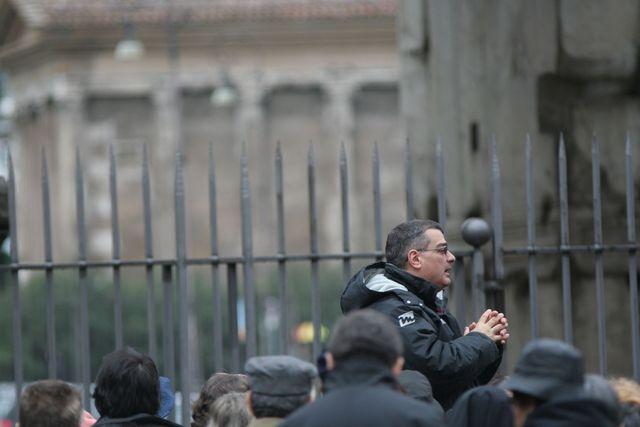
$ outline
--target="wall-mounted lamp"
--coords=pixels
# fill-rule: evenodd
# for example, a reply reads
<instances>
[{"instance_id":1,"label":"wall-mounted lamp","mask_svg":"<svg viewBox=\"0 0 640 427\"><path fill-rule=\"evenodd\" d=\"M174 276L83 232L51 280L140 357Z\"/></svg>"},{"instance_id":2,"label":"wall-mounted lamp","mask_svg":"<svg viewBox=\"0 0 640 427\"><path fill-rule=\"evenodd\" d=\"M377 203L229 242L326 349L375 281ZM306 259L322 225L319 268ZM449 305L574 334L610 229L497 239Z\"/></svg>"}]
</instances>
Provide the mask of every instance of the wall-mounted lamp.
<instances>
[{"instance_id":1,"label":"wall-mounted lamp","mask_svg":"<svg viewBox=\"0 0 640 427\"><path fill-rule=\"evenodd\" d=\"M219 108L225 108L234 106L238 100L238 93L236 89L232 84L230 79L226 71L222 69L220 80L221 84L213 89L210 99L210 101L213 106Z\"/></svg>"},{"instance_id":2,"label":"wall-mounted lamp","mask_svg":"<svg viewBox=\"0 0 640 427\"><path fill-rule=\"evenodd\" d=\"M126 22L124 26L124 38L118 42L114 51L114 58L121 61L129 61L139 59L144 55L145 49L142 41L137 38L135 32L135 28L131 22Z\"/></svg>"}]
</instances>

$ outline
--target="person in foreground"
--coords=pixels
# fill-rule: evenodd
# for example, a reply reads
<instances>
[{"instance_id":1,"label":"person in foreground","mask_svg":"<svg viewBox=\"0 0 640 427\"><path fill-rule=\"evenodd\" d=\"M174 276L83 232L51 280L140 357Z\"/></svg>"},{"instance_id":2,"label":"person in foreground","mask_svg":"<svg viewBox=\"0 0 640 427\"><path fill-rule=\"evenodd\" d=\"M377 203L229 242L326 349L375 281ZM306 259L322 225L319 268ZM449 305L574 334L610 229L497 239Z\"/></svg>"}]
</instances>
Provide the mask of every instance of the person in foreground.
<instances>
[{"instance_id":1,"label":"person in foreground","mask_svg":"<svg viewBox=\"0 0 640 427\"><path fill-rule=\"evenodd\" d=\"M424 374L432 385L434 398L439 401L445 410L449 409L460 395L469 388L488 383L495 373L502 359L502 345L509 339L507 318L502 314L489 309L475 322L470 324L462 331L456 319L447 309L444 289L450 285L455 257L450 251L441 226L435 221L418 219L400 224L389 232L386 243L386 262L375 263L360 270L348 283L342 295L340 303L343 313L362 308L371 308L391 318L402 337L404 345L405 368L418 371Z\"/></svg>"},{"instance_id":2,"label":"person in foreground","mask_svg":"<svg viewBox=\"0 0 640 427\"><path fill-rule=\"evenodd\" d=\"M324 395L312 403L301 408L285 419L281 426L287 427L296 426L313 427L328 426L337 427L416 426L430 427L440 426L445 424L440 411L433 406L408 397L400 392L395 379L401 371L403 363L402 352L402 340L397 330L387 317L372 310L359 310L349 314L338 322L329 342L326 355L328 371L324 380Z\"/></svg>"},{"instance_id":3,"label":"person in foreground","mask_svg":"<svg viewBox=\"0 0 640 427\"><path fill-rule=\"evenodd\" d=\"M469 390L462 395L456 402L447 415L447 425L450 427L514 427L514 422L513 412L511 406L511 400L507 393L504 389L493 386L481 386Z\"/></svg>"},{"instance_id":4,"label":"person in foreground","mask_svg":"<svg viewBox=\"0 0 640 427\"><path fill-rule=\"evenodd\" d=\"M155 364L151 358L130 348L126 348L110 353L104 357L95 381L95 389L93 394L96 408L101 416L94 426L116 426L120 427L139 426L180 426L156 415L160 407L160 384L159 375Z\"/></svg>"},{"instance_id":5,"label":"person in foreground","mask_svg":"<svg viewBox=\"0 0 640 427\"><path fill-rule=\"evenodd\" d=\"M212 375L203 385L197 399L192 405L192 418L191 427L205 427L209 419L212 406L218 398L226 394L233 392L243 393L248 391L249 385L247 376L242 374L234 374L219 372Z\"/></svg>"},{"instance_id":6,"label":"person in foreground","mask_svg":"<svg viewBox=\"0 0 640 427\"><path fill-rule=\"evenodd\" d=\"M316 368L311 364L290 356L264 356L250 358L245 365L245 369L250 381L250 390L247 397L249 410L255 418L250 424L250 427L275 427L289 414L311 401L311 393L314 379L318 376Z\"/></svg>"},{"instance_id":7,"label":"person in foreground","mask_svg":"<svg viewBox=\"0 0 640 427\"><path fill-rule=\"evenodd\" d=\"M33 383L24 389L21 396L19 410L19 426L24 427L77 427L81 425L82 409L80 392L70 385L60 380L41 380Z\"/></svg>"},{"instance_id":8,"label":"person in foreground","mask_svg":"<svg viewBox=\"0 0 640 427\"><path fill-rule=\"evenodd\" d=\"M211 406L207 427L247 427L253 419L247 405L247 393L230 392L219 397Z\"/></svg>"},{"instance_id":9,"label":"person in foreground","mask_svg":"<svg viewBox=\"0 0 640 427\"><path fill-rule=\"evenodd\" d=\"M640 427L640 384L629 378L620 377L611 379L610 383L617 395L621 406L623 421L621 425L624 427Z\"/></svg>"},{"instance_id":10,"label":"person in foreground","mask_svg":"<svg viewBox=\"0 0 640 427\"><path fill-rule=\"evenodd\" d=\"M584 388L584 363L581 353L572 346L561 341L549 339L533 340L526 345L516 365L514 374L505 381L503 387L511 391L514 411L515 427L613 427L617 425L610 417L607 405L600 399L592 397Z\"/></svg>"}]
</instances>

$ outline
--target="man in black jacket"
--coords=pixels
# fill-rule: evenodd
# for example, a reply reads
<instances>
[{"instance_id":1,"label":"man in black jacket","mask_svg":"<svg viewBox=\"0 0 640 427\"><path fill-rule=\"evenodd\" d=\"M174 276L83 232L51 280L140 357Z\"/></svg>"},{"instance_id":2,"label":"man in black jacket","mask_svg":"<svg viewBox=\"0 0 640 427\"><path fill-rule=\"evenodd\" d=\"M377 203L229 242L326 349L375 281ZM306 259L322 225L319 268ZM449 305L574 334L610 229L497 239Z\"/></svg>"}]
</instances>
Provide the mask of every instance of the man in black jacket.
<instances>
[{"instance_id":1,"label":"man in black jacket","mask_svg":"<svg viewBox=\"0 0 640 427\"><path fill-rule=\"evenodd\" d=\"M95 406L101 416L94 426L124 427L143 426L147 427L158 426L179 427L179 425L156 415L160 407L160 384L159 375L154 361L148 356L140 353L130 348L126 348L110 353L104 357L96 378L93 396L95 400Z\"/></svg>"},{"instance_id":2,"label":"man in black jacket","mask_svg":"<svg viewBox=\"0 0 640 427\"><path fill-rule=\"evenodd\" d=\"M503 344L509 337L507 330L507 320L503 314L489 309L475 322L461 330L456 320L446 308L446 299L442 290L451 283L451 273L455 257L449 250L442 228L437 222L428 220L414 220L396 226L388 235L386 245L386 263L380 262L367 266L356 274L347 285L341 298L341 308L344 313L366 307L376 310L392 318L403 339L405 368L422 372L432 384L434 397L439 401L445 410L449 409L460 395L469 388L486 383L493 377L501 361Z\"/></svg>"},{"instance_id":3,"label":"man in black jacket","mask_svg":"<svg viewBox=\"0 0 640 427\"><path fill-rule=\"evenodd\" d=\"M393 324L384 316L372 310L360 310L349 314L338 323L329 342L326 355L328 372L324 379L323 387L325 394L314 402L301 408L286 418L280 427L318 427L399 426L432 427L444 425L442 412L432 404L424 403L404 395L400 392L395 379L401 370L403 365L402 350L402 341Z\"/></svg>"}]
</instances>

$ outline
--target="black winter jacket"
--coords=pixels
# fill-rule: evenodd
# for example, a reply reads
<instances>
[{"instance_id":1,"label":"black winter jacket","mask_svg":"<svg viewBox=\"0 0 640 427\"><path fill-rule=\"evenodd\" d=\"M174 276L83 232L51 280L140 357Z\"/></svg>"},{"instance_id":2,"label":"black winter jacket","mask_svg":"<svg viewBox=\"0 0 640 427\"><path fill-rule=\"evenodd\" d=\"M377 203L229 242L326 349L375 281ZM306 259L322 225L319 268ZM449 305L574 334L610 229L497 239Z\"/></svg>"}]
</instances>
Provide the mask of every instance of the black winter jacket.
<instances>
[{"instance_id":1,"label":"black winter jacket","mask_svg":"<svg viewBox=\"0 0 640 427\"><path fill-rule=\"evenodd\" d=\"M324 383L325 394L312 403L299 409L287 417L279 427L387 427L391 426L438 427L444 425L442 411L434 405L419 401L404 395L399 391L390 370L378 361L359 356L340 362L333 371L328 373Z\"/></svg>"},{"instance_id":2,"label":"black winter jacket","mask_svg":"<svg viewBox=\"0 0 640 427\"><path fill-rule=\"evenodd\" d=\"M597 400L584 397L564 397L561 399L555 399L544 403L534 409L528 416L524 425L526 427L617 427L617 423L613 422L607 415L607 410L603 403Z\"/></svg>"},{"instance_id":3,"label":"black winter jacket","mask_svg":"<svg viewBox=\"0 0 640 427\"><path fill-rule=\"evenodd\" d=\"M106 426L113 427L154 427L158 426L177 427L181 427L180 425L173 422L154 415L145 414L141 413L142 414L137 414L130 417L116 419L105 417L101 417L94 425L94 427Z\"/></svg>"},{"instance_id":4,"label":"black winter jacket","mask_svg":"<svg viewBox=\"0 0 640 427\"><path fill-rule=\"evenodd\" d=\"M502 346L496 344L484 334L472 332L463 337L455 317L446 310L439 308L435 296L440 291L438 287L388 263L379 262L361 269L348 283L341 297L341 306L343 313L362 308L374 309L392 318L403 338L404 346L405 368L422 372L432 384L434 398L440 402L444 409L448 410L463 392L478 385L486 384L494 375L501 361L502 353Z\"/></svg>"}]
</instances>

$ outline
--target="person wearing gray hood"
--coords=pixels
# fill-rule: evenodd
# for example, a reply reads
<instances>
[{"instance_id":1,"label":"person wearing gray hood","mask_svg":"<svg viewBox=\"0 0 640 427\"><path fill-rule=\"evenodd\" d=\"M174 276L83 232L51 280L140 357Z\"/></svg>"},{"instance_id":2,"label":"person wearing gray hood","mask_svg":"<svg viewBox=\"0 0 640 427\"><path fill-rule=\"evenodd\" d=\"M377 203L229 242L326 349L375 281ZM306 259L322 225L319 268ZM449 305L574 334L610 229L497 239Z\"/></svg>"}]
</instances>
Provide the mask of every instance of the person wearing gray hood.
<instances>
[{"instance_id":1,"label":"person wearing gray hood","mask_svg":"<svg viewBox=\"0 0 640 427\"><path fill-rule=\"evenodd\" d=\"M387 262L378 262L363 268L348 283L341 297L340 303L343 313L363 308L369 308L382 313L391 318L403 338L405 369L416 370L425 375L432 385L434 397L446 411L451 407L457 398L469 388L488 383L497 370L502 358L502 346L509 337L506 317L497 311L487 310L479 319L462 330L454 316L447 310L444 290L452 281L452 268L455 257L450 251L441 226L437 222L429 220L413 220L394 227L388 235L385 249Z\"/></svg>"}]
</instances>

